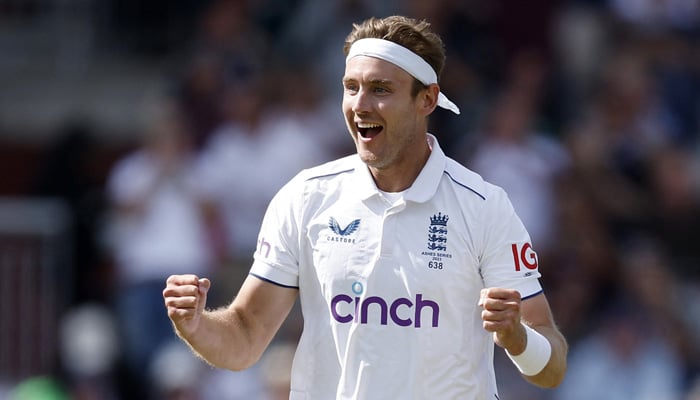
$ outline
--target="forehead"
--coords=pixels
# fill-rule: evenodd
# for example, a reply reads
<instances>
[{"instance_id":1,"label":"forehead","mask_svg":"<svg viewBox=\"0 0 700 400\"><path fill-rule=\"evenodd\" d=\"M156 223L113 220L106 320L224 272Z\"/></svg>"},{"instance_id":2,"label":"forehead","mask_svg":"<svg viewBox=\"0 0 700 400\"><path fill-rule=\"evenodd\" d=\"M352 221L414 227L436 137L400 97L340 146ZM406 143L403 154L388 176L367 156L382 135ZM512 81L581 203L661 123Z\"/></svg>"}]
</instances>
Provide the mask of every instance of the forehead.
<instances>
[{"instance_id":1,"label":"forehead","mask_svg":"<svg viewBox=\"0 0 700 400\"><path fill-rule=\"evenodd\" d=\"M367 56L357 56L350 59L346 64L344 80L356 80L360 81L365 80L369 81L380 80L387 80L399 83L411 83L414 78L406 71L392 63L378 58Z\"/></svg>"}]
</instances>

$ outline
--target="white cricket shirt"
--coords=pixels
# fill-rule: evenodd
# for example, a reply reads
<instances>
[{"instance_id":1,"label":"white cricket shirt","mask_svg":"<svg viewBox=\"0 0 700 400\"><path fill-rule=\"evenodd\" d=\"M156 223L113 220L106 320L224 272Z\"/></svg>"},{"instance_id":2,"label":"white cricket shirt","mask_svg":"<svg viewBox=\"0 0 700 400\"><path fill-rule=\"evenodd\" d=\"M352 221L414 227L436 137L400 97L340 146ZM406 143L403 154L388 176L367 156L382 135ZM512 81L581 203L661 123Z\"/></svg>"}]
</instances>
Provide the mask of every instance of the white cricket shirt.
<instances>
[{"instance_id":1,"label":"white cricket shirt","mask_svg":"<svg viewBox=\"0 0 700 400\"><path fill-rule=\"evenodd\" d=\"M279 285L299 288L304 327L293 364L290 399L432 399L498 399L493 364L494 346L491 335L483 329L478 302L481 288L502 287L518 289L524 299L541 292L536 256L531 247L529 236L503 190L486 182L478 175L445 156L434 137L429 135L432 151L426 165L402 199L392 205L381 196L366 165L355 154L302 172L284 186L271 202L263 222L251 274Z\"/></svg>"}]
</instances>

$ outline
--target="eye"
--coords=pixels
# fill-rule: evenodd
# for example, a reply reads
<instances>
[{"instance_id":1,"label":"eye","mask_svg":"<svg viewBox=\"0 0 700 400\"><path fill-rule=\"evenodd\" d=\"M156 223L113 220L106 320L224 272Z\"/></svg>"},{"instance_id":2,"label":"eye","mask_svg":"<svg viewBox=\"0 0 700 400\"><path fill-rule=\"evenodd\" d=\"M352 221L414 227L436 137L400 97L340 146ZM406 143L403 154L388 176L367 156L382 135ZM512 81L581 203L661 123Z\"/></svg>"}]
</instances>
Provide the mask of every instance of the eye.
<instances>
[{"instance_id":1,"label":"eye","mask_svg":"<svg viewBox=\"0 0 700 400\"><path fill-rule=\"evenodd\" d=\"M345 82L343 85L346 92L352 93L356 93L358 90L357 84L356 84L352 82Z\"/></svg>"},{"instance_id":2,"label":"eye","mask_svg":"<svg viewBox=\"0 0 700 400\"><path fill-rule=\"evenodd\" d=\"M378 94L382 94L389 93L389 90L387 88L383 87L375 87L374 90L374 92Z\"/></svg>"}]
</instances>

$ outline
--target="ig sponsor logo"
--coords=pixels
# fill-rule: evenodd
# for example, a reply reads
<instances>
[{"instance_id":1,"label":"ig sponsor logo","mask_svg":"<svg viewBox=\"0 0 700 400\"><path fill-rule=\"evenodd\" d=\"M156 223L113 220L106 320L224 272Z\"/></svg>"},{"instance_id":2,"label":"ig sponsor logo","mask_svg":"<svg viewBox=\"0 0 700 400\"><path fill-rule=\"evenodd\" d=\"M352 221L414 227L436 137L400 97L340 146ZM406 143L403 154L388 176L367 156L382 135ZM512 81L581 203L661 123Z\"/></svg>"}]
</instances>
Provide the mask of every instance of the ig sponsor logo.
<instances>
[{"instance_id":1,"label":"ig sponsor logo","mask_svg":"<svg viewBox=\"0 0 700 400\"><path fill-rule=\"evenodd\" d=\"M521 264L528 269L533 270L537 269L538 265L537 255L532 248L532 246L529 242L521 245L523 246L518 246L518 244L514 243L511 246L514 261L515 271L521 271Z\"/></svg>"}]
</instances>

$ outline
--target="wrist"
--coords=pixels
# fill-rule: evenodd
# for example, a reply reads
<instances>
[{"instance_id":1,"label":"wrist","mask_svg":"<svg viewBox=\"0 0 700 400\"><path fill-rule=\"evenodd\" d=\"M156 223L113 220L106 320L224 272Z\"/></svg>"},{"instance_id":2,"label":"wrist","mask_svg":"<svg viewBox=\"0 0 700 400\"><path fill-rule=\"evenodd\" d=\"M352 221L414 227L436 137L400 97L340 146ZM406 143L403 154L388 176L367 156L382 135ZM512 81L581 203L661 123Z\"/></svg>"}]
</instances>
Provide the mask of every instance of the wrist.
<instances>
[{"instance_id":1,"label":"wrist","mask_svg":"<svg viewBox=\"0 0 700 400\"><path fill-rule=\"evenodd\" d=\"M499 337L499 345L506 350L509 355L518 355L522 354L525 350L528 342L526 326L521 322L517 327L517 332L510 333L508 340L504 337Z\"/></svg>"},{"instance_id":2,"label":"wrist","mask_svg":"<svg viewBox=\"0 0 700 400\"><path fill-rule=\"evenodd\" d=\"M525 330L527 339L524 351L517 355L513 355L507 351L505 352L511 360L522 374L528 376L532 376L536 375L543 370L549 361L551 354L551 345L547 338L535 330L524 324L522 324Z\"/></svg>"}]
</instances>

